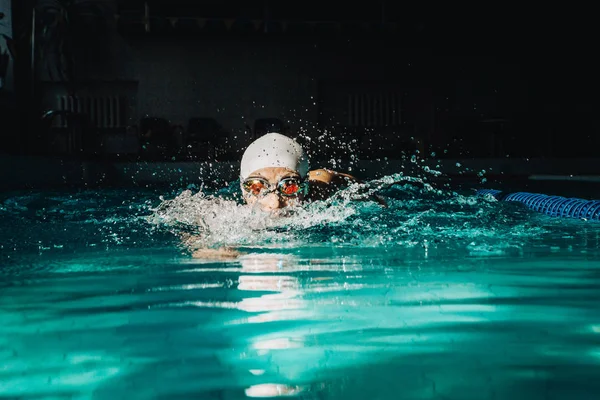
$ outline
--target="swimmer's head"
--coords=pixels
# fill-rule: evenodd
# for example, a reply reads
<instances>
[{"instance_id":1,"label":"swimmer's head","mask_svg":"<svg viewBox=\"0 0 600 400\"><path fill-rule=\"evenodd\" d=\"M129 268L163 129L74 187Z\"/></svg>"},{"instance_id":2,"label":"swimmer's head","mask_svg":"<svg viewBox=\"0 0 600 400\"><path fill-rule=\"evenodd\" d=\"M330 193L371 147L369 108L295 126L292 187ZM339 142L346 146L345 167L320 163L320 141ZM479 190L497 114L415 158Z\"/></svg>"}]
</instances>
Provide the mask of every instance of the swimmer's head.
<instances>
[{"instance_id":1,"label":"swimmer's head","mask_svg":"<svg viewBox=\"0 0 600 400\"><path fill-rule=\"evenodd\" d=\"M284 135L277 133L267 133L249 145L242 157L240 172L240 178L243 182L253 172L263 168L276 167L286 168L296 172L303 177L307 175L309 168L308 159L301 145L294 140Z\"/></svg>"},{"instance_id":2,"label":"swimmer's head","mask_svg":"<svg viewBox=\"0 0 600 400\"><path fill-rule=\"evenodd\" d=\"M308 159L301 145L291 138L278 133L268 133L251 143L244 153L241 161L240 176L244 198L248 204L258 203L262 209L269 211L296 204L303 200L306 189L305 179L309 169Z\"/></svg>"}]
</instances>

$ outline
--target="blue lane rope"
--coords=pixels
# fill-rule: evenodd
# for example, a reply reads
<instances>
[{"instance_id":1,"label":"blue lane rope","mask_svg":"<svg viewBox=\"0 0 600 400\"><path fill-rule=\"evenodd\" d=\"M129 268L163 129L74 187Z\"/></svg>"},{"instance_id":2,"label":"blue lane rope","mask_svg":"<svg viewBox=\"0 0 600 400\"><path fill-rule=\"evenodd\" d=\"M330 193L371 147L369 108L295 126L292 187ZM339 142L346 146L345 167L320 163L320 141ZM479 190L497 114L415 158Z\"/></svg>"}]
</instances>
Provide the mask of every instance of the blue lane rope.
<instances>
[{"instance_id":1,"label":"blue lane rope","mask_svg":"<svg viewBox=\"0 0 600 400\"><path fill-rule=\"evenodd\" d=\"M569 198L558 196L524 192L505 193L499 190L491 189L482 189L477 191L478 196L487 196L491 195L499 201L510 201L519 202L531 209L554 217L571 218L600 221L600 200L588 200L576 198Z\"/></svg>"}]
</instances>

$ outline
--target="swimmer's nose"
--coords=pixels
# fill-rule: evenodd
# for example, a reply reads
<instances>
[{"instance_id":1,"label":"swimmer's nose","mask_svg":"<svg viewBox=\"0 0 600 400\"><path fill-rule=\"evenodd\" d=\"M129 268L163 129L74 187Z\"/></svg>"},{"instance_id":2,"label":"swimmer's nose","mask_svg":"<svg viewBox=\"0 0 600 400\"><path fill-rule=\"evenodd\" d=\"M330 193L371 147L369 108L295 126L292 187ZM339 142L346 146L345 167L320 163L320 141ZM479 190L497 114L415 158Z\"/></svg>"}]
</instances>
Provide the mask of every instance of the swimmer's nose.
<instances>
[{"instance_id":1,"label":"swimmer's nose","mask_svg":"<svg viewBox=\"0 0 600 400\"><path fill-rule=\"evenodd\" d=\"M262 209L266 211L271 211L277 209L282 208L282 201L281 203L280 198L277 194L273 193L270 193L265 196L259 200L259 203Z\"/></svg>"}]
</instances>

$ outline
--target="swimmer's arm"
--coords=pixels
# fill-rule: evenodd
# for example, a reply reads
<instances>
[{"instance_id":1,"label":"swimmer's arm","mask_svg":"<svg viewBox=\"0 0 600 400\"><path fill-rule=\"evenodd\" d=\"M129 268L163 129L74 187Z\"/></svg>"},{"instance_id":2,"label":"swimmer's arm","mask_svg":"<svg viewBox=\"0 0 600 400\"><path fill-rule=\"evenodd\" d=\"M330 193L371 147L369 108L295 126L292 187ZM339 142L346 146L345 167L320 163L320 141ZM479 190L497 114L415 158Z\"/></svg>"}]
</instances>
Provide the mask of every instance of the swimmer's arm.
<instances>
[{"instance_id":1,"label":"swimmer's arm","mask_svg":"<svg viewBox=\"0 0 600 400\"><path fill-rule=\"evenodd\" d=\"M200 245L201 241L197 236L186 233L181 235L182 244L191 252L192 258L210 260L232 260L236 259L243 254L237 250L227 247L215 248L207 248Z\"/></svg>"},{"instance_id":2,"label":"swimmer's arm","mask_svg":"<svg viewBox=\"0 0 600 400\"><path fill-rule=\"evenodd\" d=\"M192 257L196 259L217 260L234 260L238 258L238 257L243 254L236 250L229 248L221 248L215 249L203 248L192 251Z\"/></svg>"},{"instance_id":3,"label":"swimmer's arm","mask_svg":"<svg viewBox=\"0 0 600 400\"><path fill-rule=\"evenodd\" d=\"M359 179L349 174L339 172L327 169L318 169L309 172L308 179L313 187L315 187L320 197L328 197L336 191L344 187L346 187L354 183L362 183ZM380 196L374 194L369 197L371 199L384 207L388 206L386 201Z\"/></svg>"}]
</instances>

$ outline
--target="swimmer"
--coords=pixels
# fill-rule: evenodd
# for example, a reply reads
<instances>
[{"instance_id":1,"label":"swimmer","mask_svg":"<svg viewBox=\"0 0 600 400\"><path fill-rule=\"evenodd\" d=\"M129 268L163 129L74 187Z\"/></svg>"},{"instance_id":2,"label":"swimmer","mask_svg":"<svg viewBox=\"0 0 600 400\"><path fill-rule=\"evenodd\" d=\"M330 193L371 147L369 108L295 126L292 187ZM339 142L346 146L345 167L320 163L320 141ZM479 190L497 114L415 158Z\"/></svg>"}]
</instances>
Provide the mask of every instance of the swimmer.
<instances>
[{"instance_id":1,"label":"swimmer","mask_svg":"<svg viewBox=\"0 0 600 400\"><path fill-rule=\"evenodd\" d=\"M340 190L360 181L351 175L326 169L310 170L307 155L300 144L287 136L277 133L267 133L250 144L243 154L240 167L240 182L243 198L246 204L257 207L264 211L277 215L282 213L285 208L299 206L303 203L328 199ZM201 249L194 252L194 257L207 258L231 258L239 253L230 249ZM386 207L385 201L373 194L370 199Z\"/></svg>"}]
</instances>

